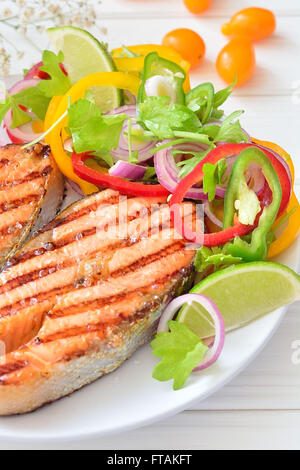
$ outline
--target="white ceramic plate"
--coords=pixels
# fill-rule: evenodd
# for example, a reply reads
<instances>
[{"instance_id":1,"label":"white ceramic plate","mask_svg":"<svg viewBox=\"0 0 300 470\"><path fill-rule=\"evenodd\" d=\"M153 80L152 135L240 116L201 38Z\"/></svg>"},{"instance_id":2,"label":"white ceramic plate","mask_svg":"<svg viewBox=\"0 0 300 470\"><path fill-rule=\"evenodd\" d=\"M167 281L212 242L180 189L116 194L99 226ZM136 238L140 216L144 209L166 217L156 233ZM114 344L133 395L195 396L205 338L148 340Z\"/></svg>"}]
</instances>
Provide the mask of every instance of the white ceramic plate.
<instances>
[{"instance_id":1,"label":"white ceramic plate","mask_svg":"<svg viewBox=\"0 0 300 470\"><path fill-rule=\"evenodd\" d=\"M21 440L26 439L34 442L72 440L118 433L144 426L173 415L210 396L230 381L252 361L263 348L279 326L287 308L281 308L243 328L228 334L224 350L217 364L206 371L193 376L182 390L173 392L171 382L161 383L154 380L151 376L156 360L152 355L149 345L145 346L116 371L66 398L45 407L33 413L23 416L0 418L0 438ZM300 252L300 239L278 260L296 270Z\"/></svg>"},{"instance_id":2,"label":"white ceramic plate","mask_svg":"<svg viewBox=\"0 0 300 470\"><path fill-rule=\"evenodd\" d=\"M45 442L80 439L122 432L147 425L175 414L208 397L221 388L247 367L263 348L279 326L287 309L285 306L241 329L228 334L224 350L217 364L206 371L192 376L185 387L181 390L173 392L171 382L161 383L152 379L152 371L157 360L154 358L148 345L136 352L134 356L114 372L68 397L27 415L14 417L0 418L0 439L29 440L35 442L41 441ZM297 271L300 255L300 239L277 260Z\"/></svg>"}]
</instances>

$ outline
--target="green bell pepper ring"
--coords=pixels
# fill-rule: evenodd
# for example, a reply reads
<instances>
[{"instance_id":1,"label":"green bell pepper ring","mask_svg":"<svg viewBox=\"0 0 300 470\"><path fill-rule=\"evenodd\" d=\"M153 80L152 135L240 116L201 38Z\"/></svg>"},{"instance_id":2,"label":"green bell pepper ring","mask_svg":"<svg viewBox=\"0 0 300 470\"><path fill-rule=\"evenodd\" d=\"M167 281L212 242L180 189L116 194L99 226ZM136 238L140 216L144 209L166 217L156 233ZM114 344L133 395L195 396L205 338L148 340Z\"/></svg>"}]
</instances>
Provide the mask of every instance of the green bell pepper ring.
<instances>
[{"instance_id":1,"label":"green bell pepper ring","mask_svg":"<svg viewBox=\"0 0 300 470\"><path fill-rule=\"evenodd\" d=\"M146 86L149 79L156 76L165 77L166 90L164 90L164 96L168 96L166 92L168 88L172 87L172 93L174 96L172 102L180 104L185 104L185 95L183 87L186 77L185 71L178 65L166 59L162 58L155 52L154 52L147 55L144 62L144 68L142 72L142 81L138 96L138 104L143 103L148 96L155 96L153 95L147 95ZM162 84L164 80L162 79Z\"/></svg>"},{"instance_id":2,"label":"green bell pepper ring","mask_svg":"<svg viewBox=\"0 0 300 470\"><path fill-rule=\"evenodd\" d=\"M266 259L268 250L267 236L276 219L281 204L282 196L282 188L278 176L269 159L262 151L257 148L252 147L244 150L237 158L233 166L230 176L226 192L224 210L223 228L226 229L232 226L234 222L234 216L237 209L239 213L239 219L241 223L253 224L257 218L258 214L261 213L256 227L251 234L251 239L249 243L237 236L232 243L227 243L226 248L228 253L234 256L239 257L246 261L254 261ZM251 163L255 163L260 166L272 193L272 202L262 210L258 199L255 193L249 188L245 179L245 173Z\"/></svg>"},{"instance_id":3,"label":"green bell pepper ring","mask_svg":"<svg viewBox=\"0 0 300 470\"><path fill-rule=\"evenodd\" d=\"M215 92L214 87L212 83L205 83L198 86L187 93L186 98L186 104L188 108L195 112L204 125L209 119L212 113L214 105L214 100Z\"/></svg>"}]
</instances>

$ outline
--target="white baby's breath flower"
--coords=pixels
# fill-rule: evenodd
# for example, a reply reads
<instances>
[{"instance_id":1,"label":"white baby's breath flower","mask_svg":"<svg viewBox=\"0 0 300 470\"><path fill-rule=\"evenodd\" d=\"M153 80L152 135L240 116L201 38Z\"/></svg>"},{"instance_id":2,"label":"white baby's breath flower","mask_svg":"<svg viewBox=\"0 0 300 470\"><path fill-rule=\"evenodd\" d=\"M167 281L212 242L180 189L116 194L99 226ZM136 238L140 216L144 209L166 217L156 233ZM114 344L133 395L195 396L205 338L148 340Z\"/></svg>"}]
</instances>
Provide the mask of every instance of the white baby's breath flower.
<instances>
[{"instance_id":1,"label":"white baby's breath flower","mask_svg":"<svg viewBox=\"0 0 300 470\"><path fill-rule=\"evenodd\" d=\"M11 62L17 59L21 60L24 56L24 50L19 50L20 46L16 46L10 42L4 33L1 33L1 23L10 28L14 29L35 47L39 50L39 43L31 39L34 31L42 35L48 26L55 26L72 25L84 28L91 28L96 25L97 17L95 6L101 4L101 1L89 0L66 0L63 2L60 0L10 0L10 6L2 9L0 1L0 45L3 49L0 59L0 75L9 74ZM98 29L103 35L107 35L107 30L102 24Z\"/></svg>"}]
</instances>

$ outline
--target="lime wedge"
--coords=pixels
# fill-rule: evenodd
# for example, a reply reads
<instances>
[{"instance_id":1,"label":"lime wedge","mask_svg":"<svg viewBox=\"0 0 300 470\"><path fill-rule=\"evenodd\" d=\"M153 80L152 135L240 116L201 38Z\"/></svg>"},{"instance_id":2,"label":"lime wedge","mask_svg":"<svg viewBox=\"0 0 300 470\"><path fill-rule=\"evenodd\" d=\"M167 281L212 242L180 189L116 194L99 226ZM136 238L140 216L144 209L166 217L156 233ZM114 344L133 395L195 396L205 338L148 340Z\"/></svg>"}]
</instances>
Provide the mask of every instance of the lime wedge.
<instances>
[{"instance_id":1,"label":"lime wedge","mask_svg":"<svg viewBox=\"0 0 300 470\"><path fill-rule=\"evenodd\" d=\"M79 28L70 26L64 27L56 27L48 29L47 32L49 38L57 52L62 51L64 55L64 63L69 74L72 85L88 75L94 73L115 71L116 67L106 47L88 32ZM114 87L93 87L91 89L97 105L103 113L120 106L122 102L122 92L118 89Z\"/></svg>"},{"instance_id":2,"label":"lime wedge","mask_svg":"<svg viewBox=\"0 0 300 470\"><path fill-rule=\"evenodd\" d=\"M233 330L249 323L257 318L300 299L300 276L287 267L276 263L266 262L252 262L227 268L209 276L194 287L191 292L205 295L211 298L219 309L224 319L227 331ZM213 336L214 331L210 317L197 303L183 307L178 316L178 321L185 323L195 334L202 338Z\"/></svg>"}]
</instances>

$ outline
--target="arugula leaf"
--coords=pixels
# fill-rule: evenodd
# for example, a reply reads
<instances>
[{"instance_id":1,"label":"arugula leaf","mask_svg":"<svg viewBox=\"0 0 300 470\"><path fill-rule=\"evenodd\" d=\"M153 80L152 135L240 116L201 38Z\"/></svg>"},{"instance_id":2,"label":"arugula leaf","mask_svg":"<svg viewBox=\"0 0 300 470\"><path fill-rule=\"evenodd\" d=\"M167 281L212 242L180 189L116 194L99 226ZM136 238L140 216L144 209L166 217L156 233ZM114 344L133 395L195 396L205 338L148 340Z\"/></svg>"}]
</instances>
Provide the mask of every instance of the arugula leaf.
<instances>
[{"instance_id":1,"label":"arugula leaf","mask_svg":"<svg viewBox=\"0 0 300 470\"><path fill-rule=\"evenodd\" d=\"M64 62L64 54L60 51L57 55L50 51L44 50L42 59L43 65L40 70L47 73L50 77L49 79L40 81L37 87L40 92L46 97L51 98L54 96L64 95L70 88L71 85L69 77L64 74L60 67L60 63Z\"/></svg>"},{"instance_id":2,"label":"arugula leaf","mask_svg":"<svg viewBox=\"0 0 300 470\"><path fill-rule=\"evenodd\" d=\"M232 265L238 264L243 262L243 259L239 257L235 257L231 255L226 253L226 247L222 248L216 247L211 248L205 247L201 247L203 248L198 249L196 255L194 263L197 272L203 272L209 267L213 266L215 272L222 267L226 267Z\"/></svg>"},{"instance_id":3,"label":"arugula leaf","mask_svg":"<svg viewBox=\"0 0 300 470\"><path fill-rule=\"evenodd\" d=\"M245 112L241 110L234 112L225 119L220 127L218 132L215 136L214 141L216 142L220 142L241 143L249 141L248 137L242 129L239 121L235 120Z\"/></svg>"},{"instance_id":4,"label":"arugula leaf","mask_svg":"<svg viewBox=\"0 0 300 470\"><path fill-rule=\"evenodd\" d=\"M234 82L224 89L221 90L215 93L214 100L214 108L216 109L223 105L230 96L232 93L237 81L237 78L235 78Z\"/></svg>"},{"instance_id":5,"label":"arugula leaf","mask_svg":"<svg viewBox=\"0 0 300 470\"><path fill-rule=\"evenodd\" d=\"M208 194L209 202L213 201L215 199L216 191L216 186L224 184L224 175L226 171L228 166L225 158L214 164L208 163L204 164L203 169L204 176L203 181L203 188L204 194Z\"/></svg>"},{"instance_id":6,"label":"arugula leaf","mask_svg":"<svg viewBox=\"0 0 300 470\"><path fill-rule=\"evenodd\" d=\"M201 127L201 123L195 113L185 106L181 104L169 104L169 98L165 96L159 97L148 97L144 102L139 105L139 123L143 125L161 140L175 137L174 131L186 131L190 133L197 133Z\"/></svg>"},{"instance_id":7,"label":"arugula leaf","mask_svg":"<svg viewBox=\"0 0 300 470\"><path fill-rule=\"evenodd\" d=\"M73 137L74 147L75 151L79 153L91 151L103 150L109 152L114 148L117 148L124 121L129 118L124 114L109 116L102 116L102 114L98 107L92 102L84 99L80 99L69 107L68 114L69 118L68 123L68 127Z\"/></svg>"},{"instance_id":8,"label":"arugula leaf","mask_svg":"<svg viewBox=\"0 0 300 470\"><path fill-rule=\"evenodd\" d=\"M165 332L158 334L151 344L154 356L162 358L162 361L156 365L153 374L153 378L162 381L166 381L174 379L173 389L178 390L183 387L193 370L201 362L209 348L183 323L175 321L169 321L170 332Z\"/></svg>"}]
</instances>

